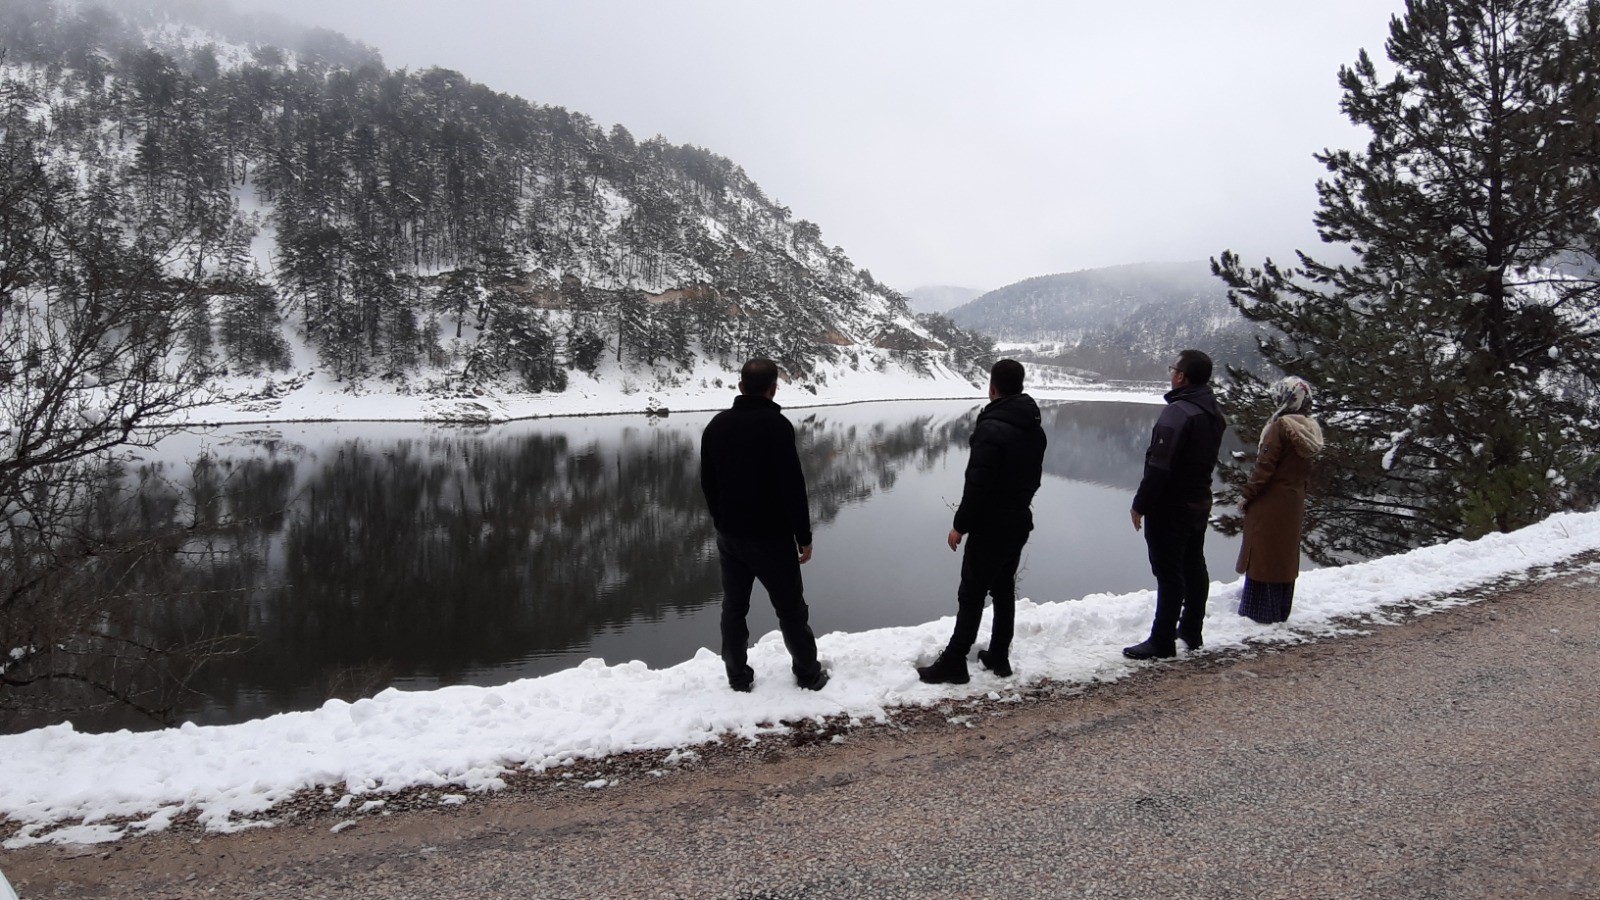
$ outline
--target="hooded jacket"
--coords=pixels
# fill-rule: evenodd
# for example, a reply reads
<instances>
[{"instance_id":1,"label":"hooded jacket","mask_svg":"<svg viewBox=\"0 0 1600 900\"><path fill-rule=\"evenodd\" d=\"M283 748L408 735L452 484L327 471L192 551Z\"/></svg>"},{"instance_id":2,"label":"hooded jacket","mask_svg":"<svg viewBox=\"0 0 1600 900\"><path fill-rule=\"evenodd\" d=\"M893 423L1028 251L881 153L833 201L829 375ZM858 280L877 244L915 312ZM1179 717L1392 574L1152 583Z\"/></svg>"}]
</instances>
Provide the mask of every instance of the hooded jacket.
<instances>
[{"instance_id":1,"label":"hooded jacket","mask_svg":"<svg viewBox=\"0 0 1600 900\"><path fill-rule=\"evenodd\" d=\"M792 538L798 548L812 545L812 535L806 484L796 448L794 427L781 412L781 407L768 397L740 394L731 408L716 415L703 432L701 450L701 485L717 531L732 537L759 538Z\"/></svg>"},{"instance_id":2,"label":"hooded jacket","mask_svg":"<svg viewBox=\"0 0 1600 900\"><path fill-rule=\"evenodd\" d=\"M1027 393L1018 393L992 401L979 414L969 441L970 452L962 498L954 517L953 529L962 534L976 533L1025 538L1033 526L1031 502L1042 480L1042 464L1047 443L1038 406Z\"/></svg>"},{"instance_id":3,"label":"hooded jacket","mask_svg":"<svg viewBox=\"0 0 1600 900\"><path fill-rule=\"evenodd\" d=\"M1315 459L1323 449L1324 437L1317 420L1302 414L1284 414L1270 422L1263 434L1251 479L1241 488L1241 497L1246 503L1242 541L1236 571L1263 583L1288 583L1296 580L1301 556L1300 547L1307 485Z\"/></svg>"},{"instance_id":4,"label":"hooded jacket","mask_svg":"<svg viewBox=\"0 0 1600 900\"><path fill-rule=\"evenodd\" d=\"M1212 477L1226 424L1209 384L1189 385L1169 391L1165 396L1167 405L1155 425L1145 459L1143 476L1132 505L1133 510L1143 516L1179 515L1203 521L1208 517L1212 504Z\"/></svg>"}]
</instances>

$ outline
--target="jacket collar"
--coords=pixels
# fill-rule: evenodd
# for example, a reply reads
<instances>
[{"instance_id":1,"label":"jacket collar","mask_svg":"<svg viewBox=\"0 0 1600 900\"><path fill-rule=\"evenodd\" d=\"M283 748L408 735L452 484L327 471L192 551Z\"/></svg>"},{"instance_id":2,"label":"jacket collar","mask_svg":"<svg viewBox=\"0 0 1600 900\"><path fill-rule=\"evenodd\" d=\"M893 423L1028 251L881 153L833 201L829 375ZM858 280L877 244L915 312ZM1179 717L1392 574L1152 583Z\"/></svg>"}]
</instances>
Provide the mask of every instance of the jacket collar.
<instances>
[{"instance_id":1,"label":"jacket collar","mask_svg":"<svg viewBox=\"0 0 1600 900\"><path fill-rule=\"evenodd\" d=\"M1002 397L987 404L980 413L980 417L994 416L1020 424L1041 421L1041 414L1036 403L1026 392Z\"/></svg>"},{"instance_id":2,"label":"jacket collar","mask_svg":"<svg viewBox=\"0 0 1600 900\"><path fill-rule=\"evenodd\" d=\"M1167 403L1176 402L1180 400L1196 400L1200 394L1209 397L1213 396L1212 387L1208 384L1201 385L1188 385L1170 390L1164 394L1164 398Z\"/></svg>"},{"instance_id":3,"label":"jacket collar","mask_svg":"<svg viewBox=\"0 0 1600 900\"><path fill-rule=\"evenodd\" d=\"M733 409L745 410L760 409L781 410L781 408L775 401L764 396L739 394L734 398Z\"/></svg>"}]
</instances>

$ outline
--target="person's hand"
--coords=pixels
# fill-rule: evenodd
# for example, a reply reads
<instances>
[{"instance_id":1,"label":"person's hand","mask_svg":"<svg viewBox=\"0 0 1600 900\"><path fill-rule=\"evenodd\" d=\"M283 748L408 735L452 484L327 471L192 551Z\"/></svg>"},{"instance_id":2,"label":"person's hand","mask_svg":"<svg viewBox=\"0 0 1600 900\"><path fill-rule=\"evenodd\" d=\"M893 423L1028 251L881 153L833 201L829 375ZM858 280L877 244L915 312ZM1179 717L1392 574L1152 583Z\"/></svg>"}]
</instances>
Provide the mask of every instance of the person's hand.
<instances>
[{"instance_id":1,"label":"person's hand","mask_svg":"<svg viewBox=\"0 0 1600 900\"><path fill-rule=\"evenodd\" d=\"M958 531L952 528L947 536L947 544L953 552L957 550L962 539L963 535Z\"/></svg>"},{"instance_id":2,"label":"person's hand","mask_svg":"<svg viewBox=\"0 0 1600 900\"><path fill-rule=\"evenodd\" d=\"M812 545L807 545L799 548L799 555L798 560L801 565L809 561L812 557Z\"/></svg>"},{"instance_id":3,"label":"person's hand","mask_svg":"<svg viewBox=\"0 0 1600 900\"><path fill-rule=\"evenodd\" d=\"M1132 523L1136 532L1140 531L1142 528L1143 515L1136 510L1130 510Z\"/></svg>"}]
</instances>

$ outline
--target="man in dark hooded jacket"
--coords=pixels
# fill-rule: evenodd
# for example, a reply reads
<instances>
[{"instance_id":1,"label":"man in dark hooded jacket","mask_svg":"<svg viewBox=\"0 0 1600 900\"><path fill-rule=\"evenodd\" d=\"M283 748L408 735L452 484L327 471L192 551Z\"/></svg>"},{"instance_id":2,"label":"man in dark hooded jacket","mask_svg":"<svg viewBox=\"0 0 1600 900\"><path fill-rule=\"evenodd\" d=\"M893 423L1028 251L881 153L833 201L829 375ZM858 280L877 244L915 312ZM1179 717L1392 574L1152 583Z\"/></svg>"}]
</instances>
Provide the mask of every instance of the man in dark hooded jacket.
<instances>
[{"instance_id":1,"label":"man in dark hooded jacket","mask_svg":"<svg viewBox=\"0 0 1600 900\"><path fill-rule=\"evenodd\" d=\"M775 361L757 358L745 362L732 408L715 415L702 434L701 484L715 526L724 597L720 623L722 655L730 687L739 693L753 690L754 671L748 664L748 613L754 581L761 581L775 610L798 686L820 691L831 676L820 663L804 595L800 565L812 559L812 534L806 483L798 455L794 428L774 401L779 373Z\"/></svg>"},{"instance_id":2,"label":"man in dark hooded jacket","mask_svg":"<svg viewBox=\"0 0 1600 900\"><path fill-rule=\"evenodd\" d=\"M987 594L993 597L993 623L989 647L978 653L979 662L999 676L1010 676L1009 649L1013 634L1016 591L1015 580L1021 553L1033 526L1031 502L1042 480L1042 464L1047 442L1037 404L1023 391L1024 371L1022 364L1010 359L998 361L991 370L990 402L978 416L969 444L971 449L962 498L946 541L953 552L965 536L970 536L962 565L956 622L949 644L934 663L917 668L922 682L965 684L969 679L966 656L976 639Z\"/></svg>"},{"instance_id":3,"label":"man in dark hooded jacket","mask_svg":"<svg viewBox=\"0 0 1600 900\"><path fill-rule=\"evenodd\" d=\"M1226 424L1210 386L1213 361L1200 350L1187 349L1170 368L1172 389L1164 396L1168 404L1155 425L1145 459L1143 478L1132 504L1131 517L1136 532L1143 527L1150 563L1157 582L1157 602L1151 634L1145 642L1125 648L1124 655L1137 660L1175 656L1177 636L1192 650L1203 644L1202 632L1210 581L1204 555L1204 543L1212 502L1212 477Z\"/></svg>"}]
</instances>

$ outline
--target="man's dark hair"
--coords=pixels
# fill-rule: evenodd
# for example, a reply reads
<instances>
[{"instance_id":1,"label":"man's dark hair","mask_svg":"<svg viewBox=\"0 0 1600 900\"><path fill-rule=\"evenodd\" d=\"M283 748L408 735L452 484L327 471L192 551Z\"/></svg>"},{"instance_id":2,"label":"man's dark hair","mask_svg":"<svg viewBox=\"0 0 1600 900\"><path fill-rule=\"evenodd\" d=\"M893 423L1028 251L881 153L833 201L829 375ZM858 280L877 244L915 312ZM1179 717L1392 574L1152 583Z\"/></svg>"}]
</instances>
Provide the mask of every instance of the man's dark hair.
<instances>
[{"instance_id":1,"label":"man's dark hair","mask_svg":"<svg viewBox=\"0 0 1600 900\"><path fill-rule=\"evenodd\" d=\"M1207 354L1197 349L1185 349L1179 355L1176 369L1184 374L1191 385L1203 385L1209 383L1213 370L1213 362Z\"/></svg>"},{"instance_id":2,"label":"man's dark hair","mask_svg":"<svg viewBox=\"0 0 1600 900\"><path fill-rule=\"evenodd\" d=\"M741 393L754 396L764 395L769 388L777 383L779 372L778 366L772 359L756 358L746 362L741 369L739 386Z\"/></svg>"},{"instance_id":3,"label":"man's dark hair","mask_svg":"<svg viewBox=\"0 0 1600 900\"><path fill-rule=\"evenodd\" d=\"M1002 396L1011 396L1022 392L1024 380L1024 368L1022 364L1012 359L1003 359L994 364L991 370L991 383Z\"/></svg>"}]
</instances>

